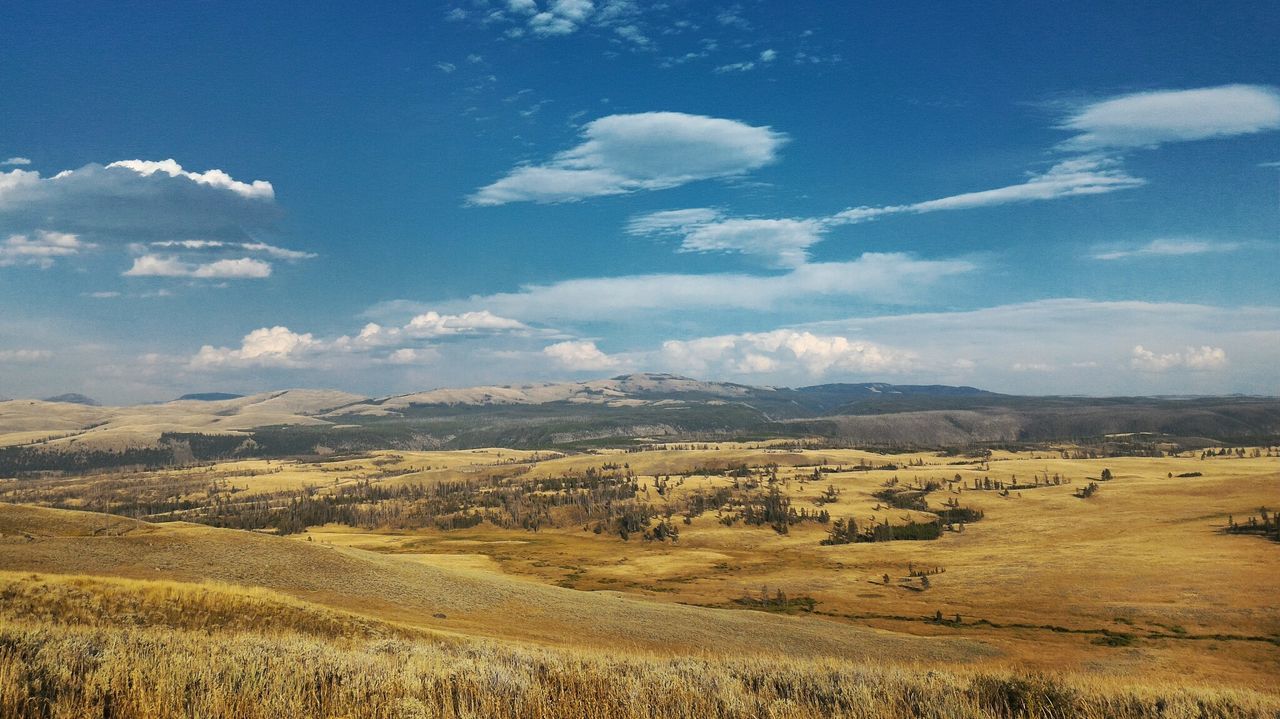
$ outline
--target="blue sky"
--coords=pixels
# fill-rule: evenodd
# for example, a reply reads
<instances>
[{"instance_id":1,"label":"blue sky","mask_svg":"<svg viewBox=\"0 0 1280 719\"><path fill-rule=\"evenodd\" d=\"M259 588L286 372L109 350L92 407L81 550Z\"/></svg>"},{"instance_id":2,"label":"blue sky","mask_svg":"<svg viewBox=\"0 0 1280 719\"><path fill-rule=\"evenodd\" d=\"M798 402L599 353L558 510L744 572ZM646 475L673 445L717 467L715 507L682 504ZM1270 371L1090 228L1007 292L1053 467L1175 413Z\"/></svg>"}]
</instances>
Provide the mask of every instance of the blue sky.
<instances>
[{"instance_id":1,"label":"blue sky","mask_svg":"<svg viewBox=\"0 0 1280 719\"><path fill-rule=\"evenodd\" d=\"M256 3L141 4L9 3L0 8L0 397L79 391L113 402L153 401L189 391L325 386L378 395L444 386L587 378L647 369L769 385L861 381L966 383L1005 392L1095 394L1280 393L1280 287L1273 270L1280 229L1280 145L1280 10L1272 3L1029 3L1003 10L966 4L725 3L612 0L460 0L456 2L268 8Z\"/></svg>"}]
</instances>

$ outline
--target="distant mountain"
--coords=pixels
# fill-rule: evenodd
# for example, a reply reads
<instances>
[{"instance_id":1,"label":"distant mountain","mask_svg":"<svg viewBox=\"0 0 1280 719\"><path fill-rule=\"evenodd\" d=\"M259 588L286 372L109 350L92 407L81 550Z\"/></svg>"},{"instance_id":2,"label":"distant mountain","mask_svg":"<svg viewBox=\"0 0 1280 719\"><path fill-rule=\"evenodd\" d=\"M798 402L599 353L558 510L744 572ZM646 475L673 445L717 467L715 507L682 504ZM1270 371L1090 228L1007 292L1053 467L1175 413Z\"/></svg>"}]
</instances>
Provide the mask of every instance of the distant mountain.
<instances>
[{"instance_id":1,"label":"distant mountain","mask_svg":"<svg viewBox=\"0 0 1280 719\"><path fill-rule=\"evenodd\" d=\"M1103 454L1118 442L1157 444L1193 449L1223 443L1253 445L1280 442L1280 397L1200 397L1196 398L1019 396L999 394L968 386L843 383L787 388L699 380L670 374L640 373L590 381L450 388L372 399L334 390L290 389L240 397L225 393L191 393L174 402L128 407L69 407L57 411L38 402L10 403L0 409L0 434L43 432L55 437L36 446L0 447L0 477L8 461L9 471L57 468L58 460L42 454L56 449L91 454L96 467L131 462L183 462L252 456L305 456L332 451L460 449L487 447L582 449L657 441L757 440L775 438L814 439L841 446L877 447L962 448L1032 443L1082 443ZM63 395L50 401L97 404L82 395ZM140 458L122 451L160 452Z\"/></svg>"},{"instance_id":2,"label":"distant mountain","mask_svg":"<svg viewBox=\"0 0 1280 719\"><path fill-rule=\"evenodd\" d=\"M832 384L803 387L795 389L700 380L664 373L634 373L606 379L580 382L503 385L440 389L357 402L334 411L331 416L409 417L436 413L444 408L490 408L559 405L622 407L713 405L736 404L751 408L772 418L806 417L854 409L854 405L873 404L888 406L902 404L928 404L936 399L978 400L1003 396L975 388L938 385L895 385L886 383Z\"/></svg>"},{"instance_id":3,"label":"distant mountain","mask_svg":"<svg viewBox=\"0 0 1280 719\"><path fill-rule=\"evenodd\" d=\"M77 404L89 406L101 406L99 402L94 399L79 393L66 393L55 396L46 398L42 401L51 402Z\"/></svg>"}]
</instances>

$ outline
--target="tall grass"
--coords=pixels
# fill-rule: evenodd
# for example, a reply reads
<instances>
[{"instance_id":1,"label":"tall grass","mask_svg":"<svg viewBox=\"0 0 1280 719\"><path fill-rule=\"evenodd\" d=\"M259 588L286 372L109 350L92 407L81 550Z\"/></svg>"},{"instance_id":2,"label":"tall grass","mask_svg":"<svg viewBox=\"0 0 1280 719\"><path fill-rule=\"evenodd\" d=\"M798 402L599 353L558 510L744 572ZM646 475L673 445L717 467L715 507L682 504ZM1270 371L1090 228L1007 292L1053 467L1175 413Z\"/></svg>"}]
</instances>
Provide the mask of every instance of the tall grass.
<instances>
[{"instance_id":1,"label":"tall grass","mask_svg":"<svg viewBox=\"0 0 1280 719\"><path fill-rule=\"evenodd\" d=\"M234 717L247 719L291 717L529 719L560 717L611 719L815 718L820 717L1081 717L1088 718L1187 717L1277 717L1280 699L1254 691L1118 685L1072 678L862 666L834 661L795 661L778 658L690 658L618 657L596 652L520 648L484 642L428 642L400 639L321 639L301 635L211 634L207 631L69 626L0 620L0 716L15 719L101 717L117 719L157 719L171 717Z\"/></svg>"},{"instance_id":2,"label":"tall grass","mask_svg":"<svg viewBox=\"0 0 1280 719\"><path fill-rule=\"evenodd\" d=\"M766 656L736 658L607 654L597 650L549 649L438 635L316 605L269 591L224 585L0 572L0 719L166 719L170 717L286 718L290 717L526 719L561 717L616 719L801 719L839 717L952 719L961 717L1128 718L1280 717L1280 696L1245 690L1177 687L993 671L946 670Z\"/></svg>"}]
</instances>

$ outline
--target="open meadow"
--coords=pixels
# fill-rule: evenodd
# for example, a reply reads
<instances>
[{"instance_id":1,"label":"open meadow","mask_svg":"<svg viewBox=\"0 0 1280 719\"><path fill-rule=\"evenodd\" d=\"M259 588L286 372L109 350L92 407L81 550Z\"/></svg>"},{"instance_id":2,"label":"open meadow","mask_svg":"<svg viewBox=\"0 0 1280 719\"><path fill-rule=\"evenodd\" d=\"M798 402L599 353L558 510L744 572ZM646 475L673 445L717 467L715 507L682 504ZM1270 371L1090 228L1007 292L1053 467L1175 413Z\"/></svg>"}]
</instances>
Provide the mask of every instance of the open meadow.
<instances>
[{"instance_id":1,"label":"open meadow","mask_svg":"<svg viewBox=\"0 0 1280 719\"><path fill-rule=\"evenodd\" d=\"M199 636L226 636L214 660L235 663L235 651L322 656L330 674L388 683L384 716L537 716L549 692L589 692L600 716L906 716L904 686L949 697L929 715L1153 716L1202 690L1226 703L1218 715L1271 716L1280 706L1280 606L1275 601L1279 453L1268 447L1095 459L1071 445L1015 451L881 453L776 442L676 444L570 453L492 449L439 452L380 451L303 459L233 461L193 467L0 481L0 614L6 633L0 648L0 707L34 691L68 717L113 695L117 659L146 674L149 647L185 656ZM486 681L518 684L520 700L496 710L483 691L446 709L424 683L459 680L454 662L483 655L504 670ZM342 678L333 688L271 700L339 716L358 693ZM110 654L112 662L79 664L75 691L48 676L56 656L82 644ZM982 683L1021 682L1019 692L1065 692L999 708ZM698 703L663 699L640 711L619 697L628 692L697 694ZM748 683L753 675L832 683L801 690ZM118 716L168 716L159 691ZM201 702L232 701L199 683L186 686ZM253 681L307 683L310 669ZM849 681L880 699L853 699Z\"/></svg>"}]
</instances>

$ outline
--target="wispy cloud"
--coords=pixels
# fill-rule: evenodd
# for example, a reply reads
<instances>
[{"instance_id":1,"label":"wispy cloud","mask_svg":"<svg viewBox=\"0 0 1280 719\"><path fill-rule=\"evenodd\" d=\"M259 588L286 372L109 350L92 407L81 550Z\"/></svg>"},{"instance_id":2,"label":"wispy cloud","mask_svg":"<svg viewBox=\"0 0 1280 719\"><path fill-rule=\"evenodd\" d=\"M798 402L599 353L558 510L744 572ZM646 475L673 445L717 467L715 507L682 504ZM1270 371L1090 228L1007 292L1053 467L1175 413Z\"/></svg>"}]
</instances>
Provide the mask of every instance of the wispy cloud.
<instances>
[{"instance_id":1,"label":"wispy cloud","mask_svg":"<svg viewBox=\"0 0 1280 719\"><path fill-rule=\"evenodd\" d=\"M1111 261L1140 257L1164 257L1228 253L1240 248L1240 243L1228 242L1214 242L1184 238L1155 239L1143 245L1125 248L1101 250L1090 256L1095 260Z\"/></svg>"},{"instance_id":2,"label":"wispy cloud","mask_svg":"<svg viewBox=\"0 0 1280 719\"><path fill-rule=\"evenodd\" d=\"M683 236L682 251L730 251L761 257L776 266L796 266L808 260L808 248L822 240L831 228L877 220L891 216L965 210L1106 194L1143 187L1148 182L1127 172L1121 150L1280 129L1280 94L1270 87L1233 85L1196 90L1137 93L1094 103L1078 110L1059 127L1082 132L1058 148L1086 152L1059 160L1045 171L1029 173L1024 182L898 205L855 206L824 217L779 219L737 218L704 208L668 211L633 219L628 231L634 234L662 234ZM1136 256L1193 254L1236 249L1230 242L1213 245L1195 241L1157 240L1142 248L1109 250L1095 255L1096 259L1113 260Z\"/></svg>"},{"instance_id":3,"label":"wispy cloud","mask_svg":"<svg viewBox=\"0 0 1280 719\"><path fill-rule=\"evenodd\" d=\"M863 206L847 209L826 217L773 219L730 217L715 209L693 208L652 213L632 218L626 231L636 235L677 236L682 237L681 252L736 252L762 259L766 264L777 267L797 267L808 261L808 248L823 240L831 228L877 220L894 215L954 211L1080 196L1102 194L1141 186L1145 181L1129 176L1113 158L1087 157L1061 161L1045 172L1032 175L1023 183L907 204L887 206Z\"/></svg>"},{"instance_id":4,"label":"wispy cloud","mask_svg":"<svg viewBox=\"0 0 1280 719\"><path fill-rule=\"evenodd\" d=\"M520 166L510 171L505 177L475 192L469 199L470 204L486 206L525 201L564 202L592 197L670 188L700 180L741 175L774 162L786 138L770 128L753 126L738 121L676 112L653 112L607 116L588 123L582 130L582 143L561 153L545 164Z\"/></svg>"},{"instance_id":5,"label":"wispy cloud","mask_svg":"<svg viewBox=\"0 0 1280 719\"><path fill-rule=\"evenodd\" d=\"M632 235L673 236L681 238L680 252L735 252L757 257L772 267L793 268L806 263L808 259L807 249L822 239L828 223L811 219L781 219L727 218L719 211L707 208L693 208L682 210L657 212L634 217L626 229Z\"/></svg>"},{"instance_id":6,"label":"wispy cloud","mask_svg":"<svg viewBox=\"0 0 1280 719\"><path fill-rule=\"evenodd\" d=\"M51 358L54 354L48 350L36 349L9 349L7 350L0 350L0 363L30 363L43 361Z\"/></svg>"},{"instance_id":7,"label":"wispy cloud","mask_svg":"<svg viewBox=\"0 0 1280 719\"><path fill-rule=\"evenodd\" d=\"M582 320L609 323L626 323L645 313L740 309L773 312L798 305L809 306L822 301L853 298L870 299L878 303L911 304L942 282L975 271L978 265L963 259L927 260L900 253L867 253L849 262L808 263L776 276L733 273L697 274L655 274L575 279L546 284L531 284L516 292L484 295L442 304L452 312L480 306L506 316L528 321ZM402 300L379 304L366 313L372 318L399 315L423 309L421 304Z\"/></svg>"},{"instance_id":8,"label":"wispy cloud","mask_svg":"<svg viewBox=\"0 0 1280 719\"><path fill-rule=\"evenodd\" d=\"M10 157L0 162L0 166L24 166L29 165L33 162L29 158L18 156Z\"/></svg>"},{"instance_id":9,"label":"wispy cloud","mask_svg":"<svg viewBox=\"0 0 1280 719\"><path fill-rule=\"evenodd\" d=\"M970 192L902 205L870 207L862 206L848 209L831 216L830 221L839 224L862 222L896 214L919 214L943 211L952 211L1108 193L1143 186L1147 181L1128 175L1117 158L1094 155L1068 159L1058 162L1045 172L1032 174L1024 182L992 189Z\"/></svg>"},{"instance_id":10,"label":"wispy cloud","mask_svg":"<svg viewBox=\"0 0 1280 719\"><path fill-rule=\"evenodd\" d=\"M177 249L191 251L245 251L259 253L276 259L289 260L311 259L318 256L314 253L289 249L260 242L231 242L212 240L167 240L148 243L150 247L173 250Z\"/></svg>"}]
</instances>

